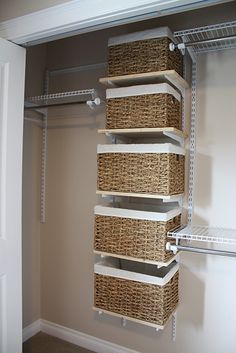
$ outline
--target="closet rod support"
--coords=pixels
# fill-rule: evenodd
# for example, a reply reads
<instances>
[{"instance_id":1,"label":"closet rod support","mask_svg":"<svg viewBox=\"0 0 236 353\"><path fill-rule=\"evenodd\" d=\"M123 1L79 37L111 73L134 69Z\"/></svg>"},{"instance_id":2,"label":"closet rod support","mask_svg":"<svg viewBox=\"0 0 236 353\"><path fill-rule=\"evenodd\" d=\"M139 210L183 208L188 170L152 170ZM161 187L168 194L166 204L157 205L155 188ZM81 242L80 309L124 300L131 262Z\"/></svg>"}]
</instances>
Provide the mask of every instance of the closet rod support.
<instances>
[{"instance_id":1,"label":"closet rod support","mask_svg":"<svg viewBox=\"0 0 236 353\"><path fill-rule=\"evenodd\" d=\"M178 245L174 245L168 242L166 245L166 249L173 252L174 254L178 251L182 251L191 252L210 255L216 255L230 257L236 257L236 252L225 251L213 249L209 249L197 247L186 246Z\"/></svg>"},{"instance_id":2,"label":"closet rod support","mask_svg":"<svg viewBox=\"0 0 236 353\"><path fill-rule=\"evenodd\" d=\"M93 100L89 100L85 103L92 109L93 109L97 106L101 104L101 99L98 97L97 97Z\"/></svg>"}]
</instances>

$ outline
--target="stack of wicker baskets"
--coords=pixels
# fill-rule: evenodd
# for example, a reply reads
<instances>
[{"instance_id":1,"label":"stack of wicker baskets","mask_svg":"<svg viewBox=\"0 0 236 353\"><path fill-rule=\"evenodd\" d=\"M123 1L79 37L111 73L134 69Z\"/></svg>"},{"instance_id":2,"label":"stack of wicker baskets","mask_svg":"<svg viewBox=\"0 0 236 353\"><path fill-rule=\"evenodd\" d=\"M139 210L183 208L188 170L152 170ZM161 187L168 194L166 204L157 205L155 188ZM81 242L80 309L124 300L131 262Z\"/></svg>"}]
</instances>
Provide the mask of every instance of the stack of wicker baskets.
<instances>
[{"instance_id":1,"label":"stack of wicker baskets","mask_svg":"<svg viewBox=\"0 0 236 353\"><path fill-rule=\"evenodd\" d=\"M119 207L103 206L95 206L94 248L95 253L110 257L95 265L95 309L157 327L163 327L171 314L175 310L178 303L178 267L171 252L166 251L167 231L180 226L181 208L158 210L154 206L130 203L119 205ZM170 143L98 145L98 191L115 195L129 194L135 196L159 195L160 198L184 193L184 149ZM169 127L181 129L181 96L173 87L166 83L160 83L108 89L106 93L107 101L106 129L162 128ZM172 39L170 31L166 28L158 29L109 39L108 58L108 76L127 75L148 72L167 70L174 70L182 75L182 56L179 51L169 52L169 44ZM155 265L162 266L158 271Z\"/></svg>"}]
</instances>

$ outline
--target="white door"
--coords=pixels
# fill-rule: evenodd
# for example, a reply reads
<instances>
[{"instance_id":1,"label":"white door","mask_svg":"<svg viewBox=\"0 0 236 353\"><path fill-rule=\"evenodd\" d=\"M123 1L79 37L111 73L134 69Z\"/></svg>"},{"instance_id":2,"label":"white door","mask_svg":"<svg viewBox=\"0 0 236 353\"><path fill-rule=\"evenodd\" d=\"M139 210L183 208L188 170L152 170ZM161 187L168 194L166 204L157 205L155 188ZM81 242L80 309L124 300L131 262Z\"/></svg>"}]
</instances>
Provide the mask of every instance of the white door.
<instances>
[{"instance_id":1,"label":"white door","mask_svg":"<svg viewBox=\"0 0 236 353\"><path fill-rule=\"evenodd\" d=\"M0 353L20 353L22 350L22 282L21 245L21 227L22 179L22 154L23 132L23 113L24 91L25 63L25 49L20 47L0 38Z\"/></svg>"}]
</instances>

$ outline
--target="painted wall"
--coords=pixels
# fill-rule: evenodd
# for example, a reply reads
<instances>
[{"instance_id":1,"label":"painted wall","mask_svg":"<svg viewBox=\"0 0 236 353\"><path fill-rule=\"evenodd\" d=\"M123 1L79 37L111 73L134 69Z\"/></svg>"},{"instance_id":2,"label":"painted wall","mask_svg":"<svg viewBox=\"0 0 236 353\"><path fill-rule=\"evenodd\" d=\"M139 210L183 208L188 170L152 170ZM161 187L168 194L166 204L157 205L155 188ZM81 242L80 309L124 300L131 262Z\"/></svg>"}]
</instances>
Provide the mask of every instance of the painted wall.
<instances>
[{"instance_id":1,"label":"painted wall","mask_svg":"<svg viewBox=\"0 0 236 353\"><path fill-rule=\"evenodd\" d=\"M9 1L1 1L0 4L0 22L3 21L8 20L12 18L21 16L37 11L53 6L61 4L70 1L68 0L39 0L41 1L33 0L13 0Z\"/></svg>"},{"instance_id":2,"label":"painted wall","mask_svg":"<svg viewBox=\"0 0 236 353\"><path fill-rule=\"evenodd\" d=\"M163 352L168 353L196 353L200 351L208 353L234 352L236 345L234 330L234 323L236 287L234 281L236 269L234 259L190 254L181 254L180 285L180 296L181 300L178 312L177 341L173 343L171 339L171 324L162 332L156 333L153 329L129 323L125 329L121 327L120 320L106 316L98 317L93 311L93 207L97 202L96 191L96 145L105 140L97 134L97 129L105 126L105 106L95 111L91 111L85 106L54 110L51 114L50 124L55 126L48 131L48 156L46 224L41 227L41 314L42 318L127 347L143 353ZM234 151L236 142L233 138L235 107L232 103L235 95L235 50L230 52L205 55L200 58L198 77L198 102L196 178L194 220L198 223L211 225L236 227L234 213L235 190L232 186L235 179ZM206 12L202 10L189 16L182 15L145 22L57 41L48 45L47 58L47 68L60 68L106 61L106 47L107 39L110 35L168 24L172 29L188 27L194 23L206 24ZM51 91L70 90L97 86L104 95L104 89L98 85L98 78L106 74L100 70L51 78ZM212 8L208 22L219 22L232 18L235 8L226 4L223 10L218 7L218 12Z\"/></svg>"},{"instance_id":3,"label":"painted wall","mask_svg":"<svg viewBox=\"0 0 236 353\"><path fill-rule=\"evenodd\" d=\"M42 133L40 127L29 121L25 120L24 125L24 138L23 161L23 227L22 231L23 243L23 255L22 259L23 263L23 328L42 317L41 316L40 293L41 289L40 282L40 232L41 228L40 219L40 184L41 162L41 147ZM39 95L43 93L43 83L46 60L46 45L41 45L36 47L27 49L26 81L25 94L27 96ZM26 111L24 116L40 118L39 116Z\"/></svg>"},{"instance_id":4,"label":"painted wall","mask_svg":"<svg viewBox=\"0 0 236 353\"><path fill-rule=\"evenodd\" d=\"M40 318L41 311L40 302L40 166L41 134L41 129L31 122L25 121L24 126L24 139L23 162L23 166L24 170L23 175L23 227L22 231L23 245L23 328Z\"/></svg>"}]
</instances>

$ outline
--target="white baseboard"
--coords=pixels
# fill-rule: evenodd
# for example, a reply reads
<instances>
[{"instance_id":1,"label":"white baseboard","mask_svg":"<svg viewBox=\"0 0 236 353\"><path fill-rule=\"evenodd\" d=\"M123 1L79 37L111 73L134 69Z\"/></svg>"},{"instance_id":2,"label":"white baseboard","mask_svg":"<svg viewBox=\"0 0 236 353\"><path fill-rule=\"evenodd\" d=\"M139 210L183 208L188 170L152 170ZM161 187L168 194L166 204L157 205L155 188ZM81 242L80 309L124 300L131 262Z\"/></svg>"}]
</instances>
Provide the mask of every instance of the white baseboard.
<instances>
[{"instance_id":1,"label":"white baseboard","mask_svg":"<svg viewBox=\"0 0 236 353\"><path fill-rule=\"evenodd\" d=\"M41 319L39 319L23 329L23 342L24 342L36 334L41 331Z\"/></svg>"},{"instance_id":2,"label":"white baseboard","mask_svg":"<svg viewBox=\"0 0 236 353\"><path fill-rule=\"evenodd\" d=\"M53 336L57 337L61 339L77 345L89 350L93 351L97 353L141 353L112 343L83 333L72 329L67 328L62 326L45 320L41 320L41 331Z\"/></svg>"}]
</instances>

